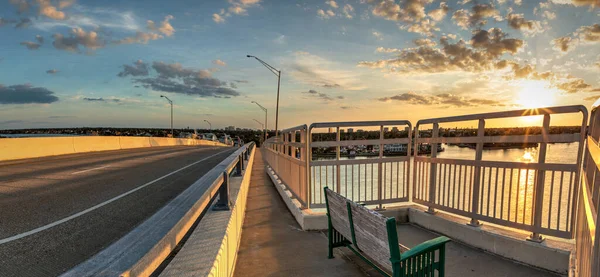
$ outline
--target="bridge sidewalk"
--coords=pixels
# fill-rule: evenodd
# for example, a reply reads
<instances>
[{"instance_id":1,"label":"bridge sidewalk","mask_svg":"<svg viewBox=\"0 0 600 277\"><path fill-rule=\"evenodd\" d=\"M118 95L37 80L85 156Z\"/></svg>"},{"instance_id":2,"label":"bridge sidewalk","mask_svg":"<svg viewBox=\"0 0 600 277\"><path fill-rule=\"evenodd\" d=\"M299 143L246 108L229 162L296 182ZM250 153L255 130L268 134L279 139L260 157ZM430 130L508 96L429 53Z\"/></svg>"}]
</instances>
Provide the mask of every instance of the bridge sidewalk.
<instances>
[{"instance_id":1,"label":"bridge sidewalk","mask_svg":"<svg viewBox=\"0 0 600 277\"><path fill-rule=\"evenodd\" d=\"M247 207L235 272L236 276L381 276L349 250L342 248L335 249L335 259L327 259L327 243L326 232L308 232L302 231L284 203L264 169L265 165L260 151L256 151L255 159L247 202ZM513 262L455 242L448 243L446 258L446 276L474 276L501 277L509 276L528 277L559 276L551 273ZM409 247L414 247L420 243L438 236L432 232L410 224L399 224L398 229L399 242Z\"/></svg>"},{"instance_id":2,"label":"bridge sidewalk","mask_svg":"<svg viewBox=\"0 0 600 277\"><path fill-rule=\"evenodd\" d=\"M247 208L234 276L364 276L364 272L349 259L343 258L342 251L336 252L336 259L327 259L327 238L322 232L308 232L302 231L282 200L266 172L261 151L257 151L248 195Z\"/></svg>"}]
</instances>

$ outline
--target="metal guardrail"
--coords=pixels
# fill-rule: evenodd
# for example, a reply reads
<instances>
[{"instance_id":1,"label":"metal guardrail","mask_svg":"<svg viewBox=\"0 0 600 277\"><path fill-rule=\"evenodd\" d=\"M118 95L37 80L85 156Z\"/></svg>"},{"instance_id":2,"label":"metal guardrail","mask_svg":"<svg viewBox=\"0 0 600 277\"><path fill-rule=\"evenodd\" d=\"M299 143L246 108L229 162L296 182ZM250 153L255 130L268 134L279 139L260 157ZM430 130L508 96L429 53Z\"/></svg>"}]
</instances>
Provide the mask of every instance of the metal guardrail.
<instances>
[{"instance_id":1,"label":"metal guardrail","mask_svg":"<svg viewBox=\"0 0 600 277\"><path fill-rule=\"evenodd\" d=\"M541 234L567 238L572 238L579 179L578 169L580 164L584 143L587 114L587 109L583 106L566 106L538 109L538 114L543 116L542 135L505 136L485 136L484 132L486 120L493 119L522 117L532 110L521 110L421 120L416 124L415 145L430 143L432 151L429 157L415 155L413 194L413 202L429 206L429 213L438 209L471 218L471 225L480 225L479 220L533 232L530 239L536 241L542 241ZM539 143L538 160L533 162L482 161L484 143L507 143ZM581 113L583 118L579 135L550 134L549 130L551 114ZM579 142L576 164L546 163L547 143ZM476 143L475 160L437 158L437 147L438 143ZM439 124L478 120L477 137L439 137ZM420 138L418 128L425 124L433 124L431 138Z\"/></svg>"},{"instance_id":2,"label":"metal guardrail","mask_svg":"<svg viewBox=\"0 0 600 277\"><path fill-rule=\"evenodd\" d=\"M249 152L255 149L253 141L241 147L208 172L164 207L122 238L91 258L62 275L63 276L150 276L171 253L193 225L208 208L216 197L220 197L214 207L217 210L227 210L229 206L229 176L233 174L241 175L249 157Z\"/></svg>"},{"instance_id":3,"label":"metal guardrail","mask_svg":"<svg viewBox=\"0 0 600 277\"><path fill-rule=\"evenodd\" d=\"M411 134L412 126L410 122L406 120L388 121L336 122L310 124L308 135L309 145L308 158L310 170L308 171L310 207L317 208L325 208L325 200L322 189L327 186L334 191L353 201L371 205L377 205L381 209L383 204L409 201L410 158L412 138ZM379 139L363 140L341 140L341 127L355 127L370 128L375 127L379 129ZM368 145L376 146L379 150L376 157L363 159L341 159L341 147L355 147ZM330 128L335 129L336 141L313 141L313 132L314 128ZM336 155L334 160L313 160L313 148L329 148L335 147ZM385 138L385 126L406 126L409 130L406 138ZM387 145L397 145L406 147L406 155L391 157L384 157L384 150Z\"/></svg>"},{"instance_id":4,"label":"metal guardrail","mask_svg":"<svg viewBox=\"0 0 600 277\"><path fill-rule=\"evenodd\" d=\"M599 144L600 136L600 112L598 102L596 102L592 109L589 124L589 133L587 137L587 141L586 150L583 157L583 166L581 169L581 184L577 209L577 213L575 231L576 255L576 276L587 277L600 277L600 242L598 238L600 237L600 228L598 228L598 215L600 212L600 148Z\"/></svg>"}]
</instances>

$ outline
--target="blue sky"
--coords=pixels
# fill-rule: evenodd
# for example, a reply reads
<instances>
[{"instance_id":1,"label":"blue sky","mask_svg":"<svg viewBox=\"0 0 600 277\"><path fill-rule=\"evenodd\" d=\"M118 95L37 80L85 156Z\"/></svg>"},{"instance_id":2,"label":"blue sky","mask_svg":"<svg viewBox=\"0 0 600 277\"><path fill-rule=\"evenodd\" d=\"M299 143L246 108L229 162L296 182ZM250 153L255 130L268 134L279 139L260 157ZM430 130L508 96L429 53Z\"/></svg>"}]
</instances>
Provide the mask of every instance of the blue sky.
<instances>
[{"instance_id":1,"label":"blue sky","mask_svg":"<svg viewBox=\"0 0 600 277\"><path fill-rule=\"evenodd\" d=\"M255 55L282 71L280 110L280 126L284 127L321 121L401 119L417 120L423 118L554 105L584 104L589 107L600 95L600 8L597 0L516 1L512 0L473 1L393 0L303 1L237 0L201 1L159 1L7 0L0 4L0 129L39 127L110 126L121 127L169 127L169 105L160 95L166 95L175 102L175 127L206 127L205 119L211 121L214 127L235 126L257 128L265 115L250 101L256 101L269 109L269 127L273 129L277 78L254 59L245 58L247 54ZM559 123L576 124L575 120L567 118Z\"/></svg>"}]
</instances>

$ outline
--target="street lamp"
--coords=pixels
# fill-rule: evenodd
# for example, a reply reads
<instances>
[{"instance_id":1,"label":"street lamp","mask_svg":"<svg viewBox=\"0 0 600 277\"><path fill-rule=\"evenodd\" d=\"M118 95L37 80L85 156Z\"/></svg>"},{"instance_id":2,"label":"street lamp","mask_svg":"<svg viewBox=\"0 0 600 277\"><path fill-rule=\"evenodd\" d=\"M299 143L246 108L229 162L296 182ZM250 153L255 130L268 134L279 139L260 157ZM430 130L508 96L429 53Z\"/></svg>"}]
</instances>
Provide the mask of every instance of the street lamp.
<instances>
[{"instance_id":1,"label":"street lamp","mask_svg":"<svg viewBox=\"0 0 600 277\"><path fill-rule=\"evenodd\" d=\"M262 64L274 74L278 77L277 95L276 110L276 124L275 128L276 132L276 137L278 134L278 118L279 98L280 84L281 72L282 71L278 70L260 59L256 57L251 55L247 55L248 58L254 58Z\"/></svg>"},{"instance_id":2,"label":"street lamp","mask_svg":"<svg viewBox=\"0 0 600 277\"><path fill-rule=\"evenodd\" d=\"M265 108L257 102L255 101L253 101L251 102L259 106L265 113L265 122L263 126L264 126L264 141L268 140L267 139L267 126L268 112L266 108Z\"/></svg>"},{"instance_id":3,"label":"street lamp","mask_svg":"<svg viewBox=\"0 0 600 277\"><path fill-rule=\"evenodd\" d=\"M209 124L209 127L212 132L212 124L207 120L203 120Z\"/></svg>"},{"instance_id":4,"label":"street lamp","mask_svg":"<svg viewBox=\"0 0 600 277\"><path fill-rule=\"evenodd\" d=\"M165 98L170 104L171 108L171 133L172 137L174 137L173 126L173 101L171 100L167 97L163 95L160 95L161 98Z\"/></svg>"}]
</instances>

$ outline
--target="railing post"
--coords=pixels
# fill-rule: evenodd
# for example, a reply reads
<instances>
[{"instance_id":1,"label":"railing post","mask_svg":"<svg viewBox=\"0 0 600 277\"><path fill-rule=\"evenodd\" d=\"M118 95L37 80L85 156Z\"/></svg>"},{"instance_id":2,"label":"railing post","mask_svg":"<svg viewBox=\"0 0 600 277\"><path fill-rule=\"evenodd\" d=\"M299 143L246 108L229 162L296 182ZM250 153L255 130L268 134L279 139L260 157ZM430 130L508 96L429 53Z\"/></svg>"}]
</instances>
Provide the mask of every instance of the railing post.
<instances>
[{"instance_id":1,"label":"railing post","mask_svg":"<svg viewBox=\"0 0 600 277\"><path fill-rule=\"evenodd\" d=\"M215 205L213 206L212 210L217 211L225 211L230 210L229 193L229 177L226 171L224 171L223 174L223 182L220 188L219 189L219 199Z\"/></svg>"},{"instance_id":2,"label":"railing post","mask_svg":"<svg viewBox=\"0 0 600 277\"><path fill-rule=\"evenodd\" d=\"M341 172L340 171L341 167L338 163L336 166L336 192L341 194L341 179L340 181L341 176ZM340 129L339 125L336 129L336 142L338 142L339 143L341 139L340 133ZM336 160L339 164L340 156L340 147L338 144L336 147Z\"/></svg>"},{"instance_id":3,"label":"railing post","mask_svg":"<svg viewBox=\"0 0 600 277\"><path fill-rule=\"evenodd\" d=\"M534 198L533 231L530 237L526 240L541 243L544 239L538 231L538 229L541 229L542 213L544 193L545 179L545 170L537 170L537 175L533 198ZM547 146L547 142L544 141L540 143L539 151L538 164L542 165L545 164ZM543 139L547 139L549 135L550 118L550 114L545 114L543 119L543 123L542 134Z\"/></svg>"},{"instance_id":4,"label":"railing post","mask_svg":"<svg viewBox=\"0 0 600 277\"><path fill-rule=\"evenodd\" d=\"M436 189L436 179L437 165L435 162L431 162L430 167L429 191L429 203L435 203ZM433 127L432 134L431 138L434 139L438 138L439 134L439 123L433 123ZM437 148L438 142L434 143L430 142L431 152L431 158L437 158ZM436 212L433 206L430 205L428 208L427 213L433 214ZM418 148L416 151L418 152Z\"/></svg>"},{"instance_id":5,"label":"railing post","mask_svg":"<svg viewBox=\"0 0 600 277\"><path fill-rule=\"evenodd\" d=\"M378 167L378 172L377 170L378 178L378 183L377 181L378 189L378 196L377 200L379 201L378 208L376 209L382 209L382 202L381 204L382 196L382 162L384 150L384 146L383 142L384 136L384 129L383 125L380 125L380 137L379 146Z\"/></svg>"},{"instance_id":6,"label":"railing post","mask_svg":"<svg viewBox=\"0 0 600 277\"><path fill-rule=\"evenodd\" d=\"M236 174L237 176L241 176L242 175L243 167L243 159L241 155L238 158L238 162L236 166Z\"/></svg>"},{"instance_id":7,"label":"railing post","mask_svg":"<svg viewBox=\"0 0 600 277\"><path fill-rule=\"evenodd\" d=\"M304 170L299 174L302 174L300 184L301 190L300 194L304 203L301 206L302 210L308 208L309 203L308 196L308 177L307 173L309 170L306 163L307 159L306 144L306 137L307 133L305 129L300 131L300 143L304 146L299 149L300 161L304 162Z\"/></svg>"},{"instance_id":8,"label":"railing post","mask_svg":"<svg viewBox=\"0 0 600 277\"><path fill-rule=\"evenodd\" d=\"M310 164L312 160L312 148L311 144L312 140L312 131L311 126L307 128L305 141L306 145L306 176L307 198L307 208L310 208L312 201L312 182L311 169Z\"/></svg>"},{"instance_id":9,"label":"railing post","mask_svg":"<svg viewBox=\"0 0 600 277\"><path fill-rule=\"evenodd\" d=\"M478 227L482 225L474 216L478 213L479 207L479 193L481 185L481 167L480 162L482 159L483 150L485 133L485 119L479 119L477 137L476 151L475 160L476 164L474 167L474 174L472 194L472 200L471 198L472 206L471 212L472 216L470 223L467 225Z\"/></svg>"}]
</instances>

